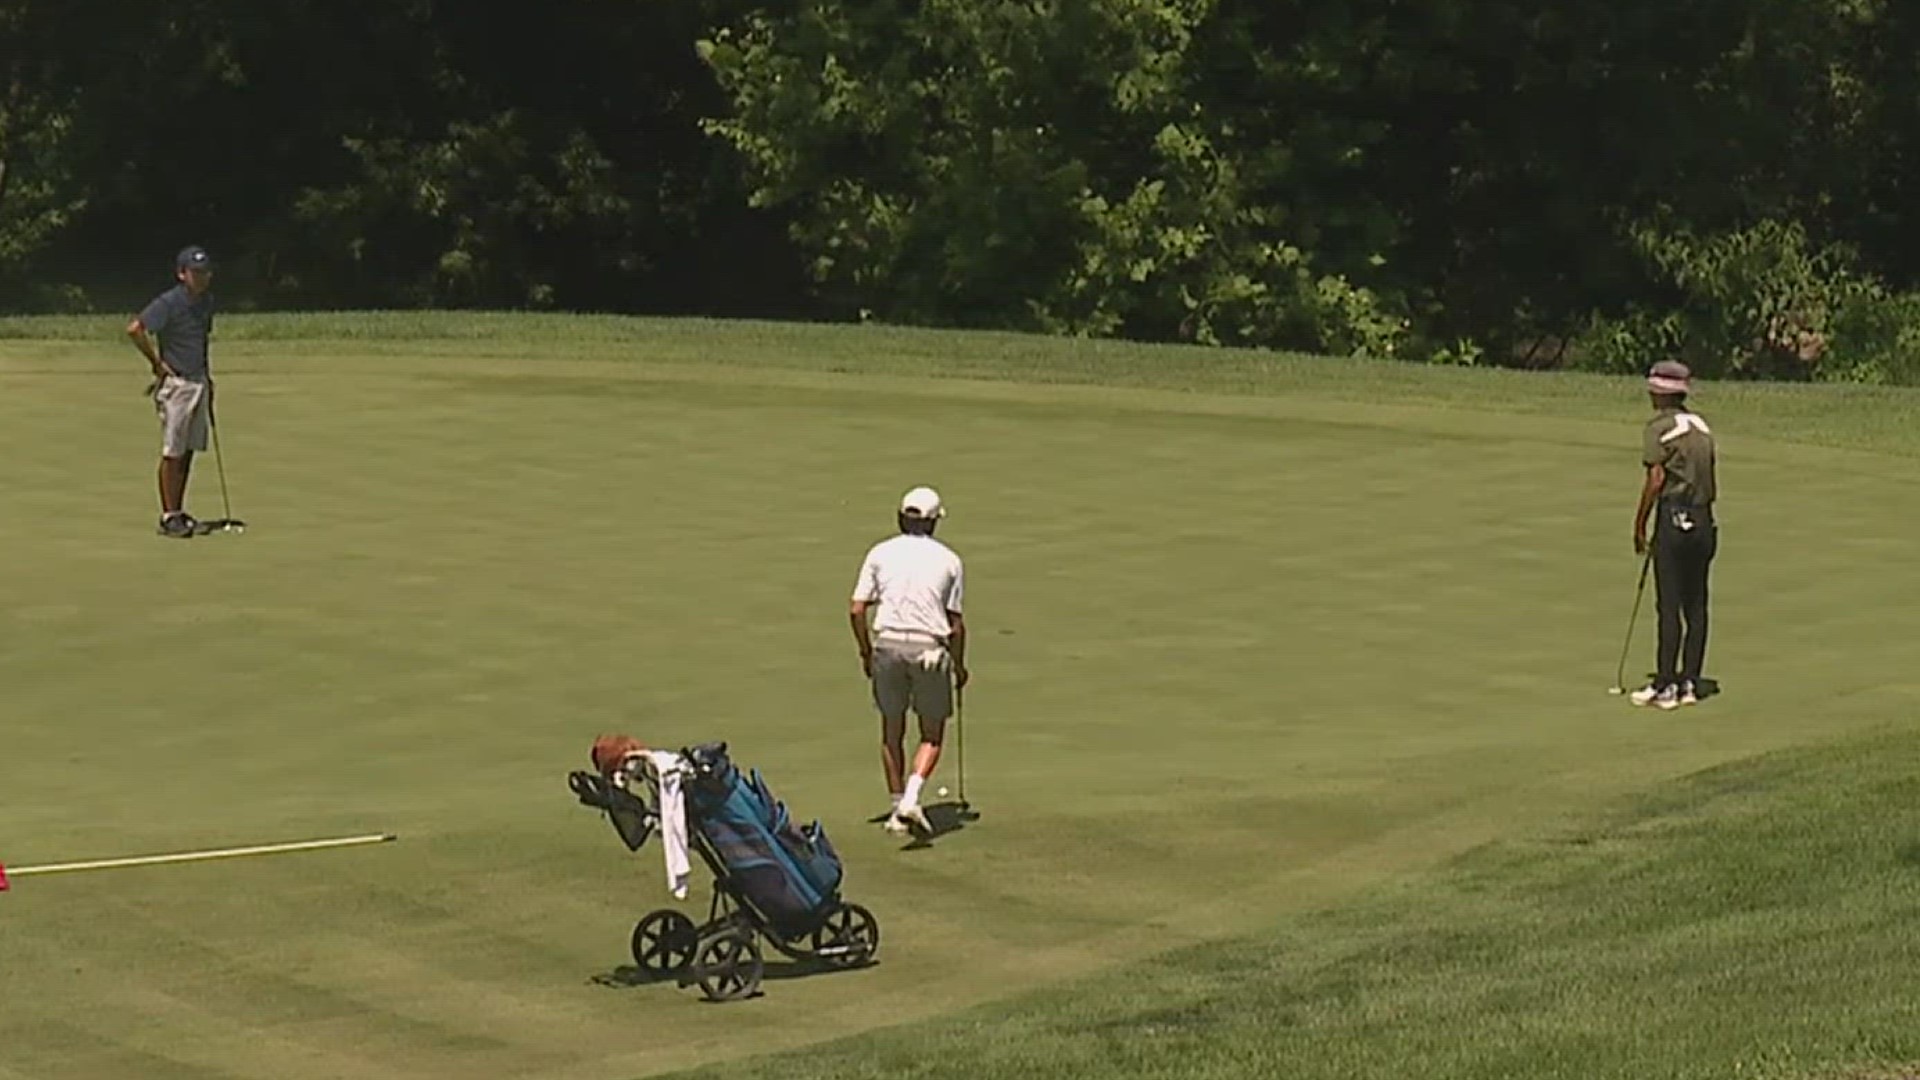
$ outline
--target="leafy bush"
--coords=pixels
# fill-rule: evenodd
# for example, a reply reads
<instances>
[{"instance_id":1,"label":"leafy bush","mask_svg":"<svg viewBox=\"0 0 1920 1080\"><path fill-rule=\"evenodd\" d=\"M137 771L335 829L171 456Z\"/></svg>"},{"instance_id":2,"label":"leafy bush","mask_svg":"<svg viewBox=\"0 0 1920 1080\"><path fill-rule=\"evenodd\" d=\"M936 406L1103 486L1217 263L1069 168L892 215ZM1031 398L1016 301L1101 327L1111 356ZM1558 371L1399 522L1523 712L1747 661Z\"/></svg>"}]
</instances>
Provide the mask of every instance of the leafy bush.
<instances>
[{"instance_id":1,"label":"leafy bush","mask_svg":"<svg viewBox=\"0 0 1920 1080\"><path fill-rule=\"evenodd\" d=\"M1837 381L1911 382L1920 377L1920 297L1892 294L1878 279L1860 270L1855 252L1842 245L1815 246L1799 222L1764 221L1747 228L1705 236L1642 224L1629 231L1632 244L1657 285L1671 295L1670 304L1641 303L1619 315L1596 316L1582 336L1578 366L1616 372L1640 371L1660 358L1679 358L1707 377Z\"/></svg>"},{"instance_id":2,"label":"leafy bush","mask_svg":"<svg viewBox=\"0 0 1920 1080\"><path fill-rule=\"evenodd\" d=\"M1902 293L1858 298L1842 307L1833 321L1830 362L1822 367L1821 377L1828 380L1897 385L1920 385L1920 294Z\"/></svg>"},{"instance_id":3,"label":"leafy bush","mask_svg":"<svg viewBox=\"0 0 1920 1080\"><path fill-rule=\"evenodd\" d=\"M785 14L756 13L702 43L702 54L733 101L734 114L706 125L741 155L756 204L786 213L824 299L883 320L1388 356L1400 349L1407 323L1389 302L1315 256L1295 213L1270 198L1287 154L1251 153L1228 119L1200 102L1208 55L1196 38L1216 12L1215 0L1069 0L1055 7L1004 0L932 0L912 5L829 0Z\"/></svg>"}]
</instances>

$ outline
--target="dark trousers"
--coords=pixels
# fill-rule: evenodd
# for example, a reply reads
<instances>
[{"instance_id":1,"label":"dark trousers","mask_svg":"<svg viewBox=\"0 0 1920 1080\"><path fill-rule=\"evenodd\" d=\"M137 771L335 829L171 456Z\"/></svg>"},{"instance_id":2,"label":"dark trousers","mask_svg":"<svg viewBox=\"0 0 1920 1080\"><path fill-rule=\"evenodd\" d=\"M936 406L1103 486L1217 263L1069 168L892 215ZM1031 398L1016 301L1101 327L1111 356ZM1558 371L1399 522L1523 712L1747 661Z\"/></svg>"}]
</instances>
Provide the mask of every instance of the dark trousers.
<instances>
[{"instance_id":1,"label":"dark trousers","mask_svg":"<svg viewBox=\"0 0 1920 1080\"><path fill-rule=\"evenodd\" d=\"M1709 509L1660 506L1653 544L1653 562L1658 610L1657 686L1666 686L1688 681L1698 681L1702 673L1709 631L1709 569L1717 551L1718 534Z\"/></svg>"}]
</instances>

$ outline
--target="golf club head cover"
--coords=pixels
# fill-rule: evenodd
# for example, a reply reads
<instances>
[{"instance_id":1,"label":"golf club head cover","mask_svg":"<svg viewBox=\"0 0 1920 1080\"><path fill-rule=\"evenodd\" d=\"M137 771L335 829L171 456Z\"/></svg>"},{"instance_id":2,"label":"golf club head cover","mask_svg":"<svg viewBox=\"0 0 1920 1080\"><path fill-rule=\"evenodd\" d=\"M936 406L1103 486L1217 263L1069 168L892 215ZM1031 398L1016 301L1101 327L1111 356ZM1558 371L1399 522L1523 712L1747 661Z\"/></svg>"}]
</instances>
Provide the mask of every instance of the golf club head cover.
<instances>
[{"instance_id":1,"label":"golf club head cover","mask_svg":"<svg viewBox=\"0 0 1920 1080\"><path fill-rule=\"evenodd\" d=\"M700 744L682 751L682 757L691 767L693 774L693 785L718 797L723 796L732 784L735 770L727 756L728 747L725 742L716 741Z\"/></svg>"},{"instance_id":2,"label":"golf club head cover","mask_svg":"<svg viewBox=\"0 0 1920 1080\"><path fill-rule=\"evenodd\" d=\"M647 747L635 738L622 734L604 734L595 739L590 755L592 763L602 776L612 778L630 756L647 752Z\"/></svg>"},{"instance_id":3,"label":"golf club head cover","mask_svg":"<svg viewBox=\"0 0 1920 1080\"><path fill-rule=\"evenodd\" d=\"M581 804L595 809L606 810L610 809L609 791L610 787L607 780L597 774L584 771L574 771L569 774L568 782L570 790L575 794Z\"/></svg>"},{"instance_id":4,"label":"golf club head cover","mask_svg":"<svg viewBox=\"0 0 1920 1080\"><path fill-rule=\"evenodd\" d=\"M620 788L607 778L587 771L575 771L569 774L569 786L582 804L605 813L629 850L636 851L646 842L657 823L657 817L644 801L630 792Z\"/></svg>"}]
</instances>

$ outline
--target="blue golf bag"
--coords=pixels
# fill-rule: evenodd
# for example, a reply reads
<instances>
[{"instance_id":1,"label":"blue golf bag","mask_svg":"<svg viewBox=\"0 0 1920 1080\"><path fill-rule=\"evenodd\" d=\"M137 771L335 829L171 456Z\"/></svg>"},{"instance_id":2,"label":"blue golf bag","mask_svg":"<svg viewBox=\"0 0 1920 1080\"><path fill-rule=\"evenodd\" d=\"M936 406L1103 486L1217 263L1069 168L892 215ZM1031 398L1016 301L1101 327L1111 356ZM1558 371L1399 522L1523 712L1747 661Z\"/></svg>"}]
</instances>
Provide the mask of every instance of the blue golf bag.
<instances>
[{"instance_id":1,"label":"blue golf bag","mask_svg":"<svg viewBox=\"0 0 1920 1080\"><path fill-rule=\"evenodd\" d=\"M726 744L715 742L679 752L689 845L710 868L716 881L709 918L702 924L674 907L655 910L638 921L631 938L631 952L638 970L650 977L676 977L698 983L711 1000L736 1000L758 994L763 972L762 939L787 957L833 969L857 968L873 963L880 943L878 922L868 909L840 898L843 864L818 820L798 827L756 770L743 774L728 758ZM568 785L581 802L606 814L629 851L641 848L660 822L661 779L655 767L642 762L634 776L645 786L638 794L606 774L574 771Z\"/></svg>"},{"instance_id":2,"label":"blue golf bag","mask_svg":"<svg viewBox=\"0 0 1920 1080\"><path fill-rule=\"evenodd\" d=\"M744 773L729 760L724 744L705 744L684 755L695 771L688 788L690 825L700 832L739 894L765 917L776 937L793 938L809 932L837 907L844 866L818 820L800 827L791 820L786 806L771 793L757 769Z\"/></svg>"}]
</instances>

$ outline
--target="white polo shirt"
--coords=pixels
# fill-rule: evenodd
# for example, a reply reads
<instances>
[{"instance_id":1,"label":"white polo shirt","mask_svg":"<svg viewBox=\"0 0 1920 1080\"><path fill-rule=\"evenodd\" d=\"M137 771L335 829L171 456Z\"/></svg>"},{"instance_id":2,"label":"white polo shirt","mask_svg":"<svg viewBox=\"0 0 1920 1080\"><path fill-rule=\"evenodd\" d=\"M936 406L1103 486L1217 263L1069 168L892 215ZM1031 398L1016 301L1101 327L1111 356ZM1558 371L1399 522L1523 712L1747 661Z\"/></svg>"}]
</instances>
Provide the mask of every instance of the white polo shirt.
<instances>
[{"instance_id":1,"label":"white polo shirt","mask_svg":"<svg viewBox=\"0 0 1920 1080\"><path fill-rule=\"evenodd\" d=\"M943 543L928 535L902 534L874 545L866 556L853 591L852 600L878 604L873 624L876 637L932 637L944 642L952 632L948 612L962 612L963 570L961 558Z\"/></svg>"}]
</instances>

